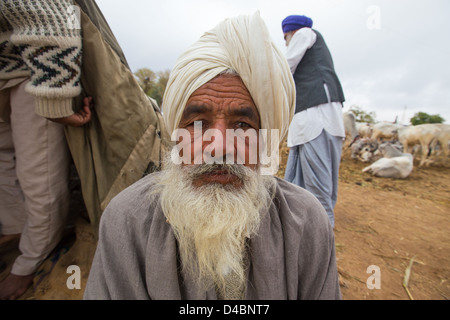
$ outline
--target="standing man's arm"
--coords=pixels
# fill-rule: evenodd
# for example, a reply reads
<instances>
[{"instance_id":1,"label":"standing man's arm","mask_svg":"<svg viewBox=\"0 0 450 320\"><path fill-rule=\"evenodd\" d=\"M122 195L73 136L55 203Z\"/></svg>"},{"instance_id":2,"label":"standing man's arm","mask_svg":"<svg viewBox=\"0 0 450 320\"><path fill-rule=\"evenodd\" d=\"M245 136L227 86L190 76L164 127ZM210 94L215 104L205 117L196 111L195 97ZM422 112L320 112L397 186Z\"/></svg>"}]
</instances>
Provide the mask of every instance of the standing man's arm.
<instances>
[{"instance_id":1,"label":"standing man's arm","mask_svg":"<svg viewBox=\"0 0 450 320\"><path fill-rule=\"evenodd\" d=\"M286 53L286 57L292 74L294 73L298 65L308 49L309 49L315 44L316 40L316 35L314 31L310 28L303 28L296 31L293 35L288 44Z\"/></svg>"},{"instance_id":2,"label":"standing man's arm","mask_svg":"<svg viewBox=\"0 0 450 320\"><path fill-rule=\"evenodd\" d=\"M82 55L82 43L81 30L70 25L73 0L41 1L29 1L3 0L0 5L2 13L13 31L10 40L17 47L21 57L31 71L31 80L27 86L26 91L36 97L36 103L35 112L39 115L53 121L69 125L80 126L90 121L91 115L89 108L90 100L85 101L82 109L75 114L72 108L73 98L81 94L81 86L80 79Z\"/></svg>"}]
</instances>

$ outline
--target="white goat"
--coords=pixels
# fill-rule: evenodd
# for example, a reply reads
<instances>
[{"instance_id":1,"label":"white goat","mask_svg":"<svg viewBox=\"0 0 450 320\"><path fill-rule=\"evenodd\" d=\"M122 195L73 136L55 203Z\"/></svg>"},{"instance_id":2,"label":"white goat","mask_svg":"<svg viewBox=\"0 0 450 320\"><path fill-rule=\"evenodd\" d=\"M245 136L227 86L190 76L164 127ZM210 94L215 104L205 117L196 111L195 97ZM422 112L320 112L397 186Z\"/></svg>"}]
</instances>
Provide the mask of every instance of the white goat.
<instances>
[{"instance_id":1,"label":"white goat","mask_svg":"<svg viewBox=\"0 0 450 320\"><path fill-rule=\"evenodd\" d=\"M422 151L422 158L419 167L428 162L427 160L430 148L430 144L436 139L440 133L442 129L434 124L420 124L422 125L410 126L404 127L397 130L397 137L400 142L404 148L404 152L408 153L412 153L412 147L417 144L420 144Z\"/></svg>"},{"instance_id":2,"label":"white goat","mask_svg":"<svg viewBox=\"0 0 450 320\"><path fill-rule=\"evenodd\" d=\"M382 153L383 157L362 170L364 172L368 172L376 176L381 177L401 179L407 178L413 170L413 156L408 153L403 153L400 151L390 143L386 142L379 146L379 151Z\"/></svg>"},{"instance_id":3,"label":"white goat","mask_svg":"<svg viewBox=\"0 0 450 320\"><path fill-rule=\"evenodd\" d=\"M383 140L392 140L397 130L398 130L403 127L399 124L395 124L387 122L381 122L374 124L372 128L372 134L371 139L373 140L377 140L381 142Z\"/></svg>"},{"instance_id":4,"label":"white goat","mask_svg":"<svg viewBox=\"0 0 450 320\"><path fill-rule=\"evenodd\" d=\"M441 149L444 153L446 160L450 152L449 148L450 138L450 125L446 124L434 124L441 129L435 140L431 143L431 147L433 151L435 154L436 146L439 142Z\"/></svg>"},{"instance_id":5,"label":"white goat","mask_svg":"<svg viewBox=\"0 0 450 320\"><path fill-rule=\"evenodd\" d=\"M356 127L360 137L363 138L371 138L373 129L372 130L373 125L369 123L365 123L357 122L356 125Z\"/></svg>"},{"instance_id":6,"label":"white goat","mask_svg":"<svg viewBox=\"0 0 450 320\"><path fill-rule=\"evenodd\" d=\"M358 131L356 127L356 119L355 115L351 112L347 112L343 114L343 118L345 131L346 138L345 136L345 144L350 146L357 140L358 136Z\"/></svg>"}]
</instances>

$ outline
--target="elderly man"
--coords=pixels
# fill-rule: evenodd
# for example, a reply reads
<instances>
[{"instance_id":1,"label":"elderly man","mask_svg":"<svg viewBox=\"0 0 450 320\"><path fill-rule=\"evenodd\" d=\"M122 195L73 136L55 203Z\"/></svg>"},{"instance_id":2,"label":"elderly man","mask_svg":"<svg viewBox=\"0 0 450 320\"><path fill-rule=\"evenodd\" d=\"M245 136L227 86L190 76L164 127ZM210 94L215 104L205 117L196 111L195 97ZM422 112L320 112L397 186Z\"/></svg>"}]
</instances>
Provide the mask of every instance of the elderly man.
<instances>
[{"instance_id":1,"label":"elderly man","mask_svg":"<svg viewBox=\"0 0 450 320\"><path fill-rule=\"evenodd\" d=\"M338 178L343 139L345 138L345 133L342 110L342 103L345 99L341 85L335 71L331 55L322 35L316 30L312 29L313 22L311 18L301 15L292 15L285 18L282 23L282 27L287 48L286 57L296 85L296 103L295 114L290 126L287 143L290 150L285 175L285 179L313 193L325 208L333 228L335 223L334 208L337 200Z\"/></svg>"},{"instance_id":2,"label":"elderly man","mask_svg":"<svg viewBox=\"0 0 450 320\"><path fill-rule=\"evenodd\" d=\"M334 235L325 212L319 202L308 192L283 180L261 173L261 145L272 145L286 134L295 105L295 87L286 62L281 53L274 45L260 16L257 12L254 16L242 16L224 21L203 36L179 58L171 74L163 102L164 118L178 143L161 172L146 176L113 199L102 216L98 246L85 291L85 299L338 299L340 294L335 258ZM278 129L279 137L256 135L256 143L251 133L261 129ZM205 138L211 129L215 133L214 137ZM255 162L251 160L253 152L258 152Z\"/></svg>"}]
</instances>

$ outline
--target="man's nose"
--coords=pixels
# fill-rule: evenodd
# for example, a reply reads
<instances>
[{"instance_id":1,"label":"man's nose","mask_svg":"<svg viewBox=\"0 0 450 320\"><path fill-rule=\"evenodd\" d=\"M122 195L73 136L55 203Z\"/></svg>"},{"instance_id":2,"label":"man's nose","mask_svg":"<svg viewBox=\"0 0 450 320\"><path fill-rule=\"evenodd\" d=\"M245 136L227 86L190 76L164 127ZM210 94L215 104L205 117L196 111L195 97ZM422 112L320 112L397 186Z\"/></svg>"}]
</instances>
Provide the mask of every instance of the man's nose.
<instances>
[{"instance_id":1,"label":"man's nose","mask_svg":"<svg viewBox=\"0 0 450 320\"><path fill-rule=\"evenodd\" d=\"M204 154L205 159L203 160L207 163L226 163L232 161L234 162L234 137L233 130L228 128L224 121L218 121L213 127L208 129L203 136Z\"/></svg>"}]
</instances>

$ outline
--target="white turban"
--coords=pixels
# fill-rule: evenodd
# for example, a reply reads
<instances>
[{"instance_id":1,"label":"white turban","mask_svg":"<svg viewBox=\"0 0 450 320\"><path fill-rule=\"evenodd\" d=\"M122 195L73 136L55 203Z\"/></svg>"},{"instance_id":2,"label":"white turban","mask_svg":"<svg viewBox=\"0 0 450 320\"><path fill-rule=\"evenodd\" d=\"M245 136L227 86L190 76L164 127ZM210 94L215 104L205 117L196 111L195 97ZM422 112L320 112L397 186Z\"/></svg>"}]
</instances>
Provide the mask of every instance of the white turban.
<instances>
[{"instance_id":1,"label":"white turban","mask_svg":"<svg viewBox=\"0 0 450 320\"><path fill-rule=\"evenodd\" d=\"M194 91L227 69L233 69L238 73L251 95L259 112L261 123L261 129L267 129L270 145L270 129L278 129L280 143L286 135L295 110L295 84L285 57L273 42L265 24L258 11L251 16L241 16L224 20L213 29L205 34L185 52L178 59L171 73L163 99L163 117L171 134L178 126L187 102Z\"/></svg>"}]
</instances>

